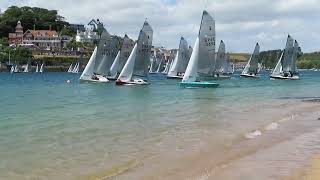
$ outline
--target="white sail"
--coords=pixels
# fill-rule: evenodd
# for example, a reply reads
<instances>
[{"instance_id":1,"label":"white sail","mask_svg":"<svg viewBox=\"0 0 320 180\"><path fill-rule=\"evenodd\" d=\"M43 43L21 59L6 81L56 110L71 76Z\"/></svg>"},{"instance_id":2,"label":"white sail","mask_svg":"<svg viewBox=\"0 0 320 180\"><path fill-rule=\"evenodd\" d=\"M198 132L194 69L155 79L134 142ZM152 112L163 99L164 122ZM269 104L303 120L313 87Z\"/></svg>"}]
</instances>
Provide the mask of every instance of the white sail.
<instances>
[{"instance_id":1,"label":"white sail","mask_svg":"<svg viewBox=\"0 0 320 180\"><path fill-rule=\"evenodd\" d=\"M172 61L173 60L169 59L166 64L165 69L161 72L164 74L168 74L170 68L172 63Z\"/></svg>"},{"instance_id":2,"label":"white sail","mask_svg":"<svg viewBox=\"0 0 320 180\"><path fill-rule=\"evenodd\" d=\"M26 64L24 68L24 71L22 72L27 73L29 72L29 64Z\"/></svg>"},{"instance_id":3,"label":"white sail","mask_svg":"<svg viewBox=\"0 0 320 180\"><path fill-rule=\"evenodd\" d=\"M182 82L195 82L197 79L198 68L199 54L199 37L197 37L194 47L194 49L191 55L186 71L183 78Z\"/></svg>"},{"instance_id":4,"label":"white sail","mask_svg":"<svg viewBox=\"0 0 320 180\"><path fill-rule=\"evenodd\" d=\"M151 64L149 69L149 73L154 73L155 72L154 69L156 66L156 60L153 56L151 59L150 57Z\"/></svg>"},{"instance_id":5,"label":"white sail","mask_svg":"<svg viewBox=\"0 0 320 180\"><path fill-rule=\"evenodd\" d=\"M19 70L18 65L15 65L14 71L15 73L19 72Z\"/></svg>"},{"instance_id":6,"label":"white sail","mask_svg":"<svg viewBox=\"0 0 320 180\"><path fill-rule=\"evenodd\" d=\"M71 63L68 70L68 73L71 73L73 69L73 65L72 67L73 64Z\"/></svg>"},{"instance_id":7,"label":"white sail","mask_svg":"<svg viewBox=\"0 0 320 180\"><path fill-rule=\"evenodd\" d=\"M39 66L37 62L36 71L34 72L38 73L39 71Z\"/></svg>"},{"instance_id":8,"label":"white sail","mask_svg":"<svg viewBox=\"0 0 320 180\"><path fill-rule=\"evenodd\" d=\"M215 22L214 20L207 11L203 11L203 13L198 37L199 39L199 50L198 48L199 54L198 69L198 73L205 76L212 75L212 71L215 60Z\"/></svg>"},{"instance_id":9,"label":"white sail","mask_svg":"<svg viewBox=\"0 0 320 180\"><path fill-rule=\"evenodd\" d=\"M161 69L163 65L163 59L161 57L160 62L157 69L157 73L160 73Z\"/></svg>"},{"instance_id":10,"label":"white sail","mask_svg":"<svg viewBox=\"0 0 320 180\"><path fill-rule=\"evenodd\" d=\"M12 65L10 71L10 73L14 73L15 72L15 68L14 65Z\"/></svg>"},{"instance_id":11,"label":"white sail","mask_svg":"<svg viewBox=\"0 0 320 180\"><path fill-rule=\"evenodd\" d=\"M260 70L259 66L258 61L260 50L260 45L257 43L253 52L249 60L241 74L243 75L250 74L258 74Z\"/></svg>"},{"instance_id":12,"label":"white sail","mask_svg":"<svg viewBox=\"0 0 320 180\"><path fill-rule=\"evenodd\" d=\"M122 70L131 53L133 48L135 44L136 43L132 40L126 35L124 37L122 46L120 52L120 56L119 63L117 71L117 72L119 75Z\"/></svg>"},{"instance_id":13,"label":"white sail","mask_svg":"<svg viewBox=\"0 0 320 180\"><path fill-rule=\"evenodd\" d=\"M80 62L77 62L72 72L73 73L77 74L79 71Z\"/></svg>"},{"instance_id":14,"label":"white sail","mask_svg":"<svg viewBox=\"0 0 320 180\"><path fill-rule=\"evenodd\" d=\"M120 61L120 55L121 51L119 51L110 69L110 76L108 77L112 78L116 78L118 74L118 70Z\"/></svg>"},{"instance_id":15,"label":"white sail","mask_svg":"<svg viewBox=\"0 0 320 180\"><path fill-rule=\"evenodd\" d=\"M42 63L40 67L40 68L39 72L42 73L44 72L44 63Z\"/></svg>"},{"instance_id":16,"label":"white sail","mask_svg":"<svg viewBox=\"0 0 320 180\"><path fill-rule=\"evenodd\" d=\"M226 58L226 54L225 45L223 41L221 40L218 50L216 60L215 59L214 72L217 74L219 74L224 72L224 65Z\"/></svg>"},{"instance_id":17,"label":"white sail","mask_svg":"<svg viewBox=\"0 0 320 180\"><path fill-rule=\"evenodd\" d=\"M283 73L282 68L282 64L281 63L284 56L284 52L282 52L282 54L278 61L277 65L276 66L271 75L272 76L278 76L282 74Z\"/></svg>"},{"instance_id":18,"label":"white sail","mask_svg":"<svg viewBox=\"0 0 320 180\"><path fill-rule=\"evenodd\" d=\"M85 68L80 77L80 80L92 80L92 76L94 75L94 70L96 58L97 52L97 48L96 46Z\"/></svg>"},{"instance_id":19,"label":"white sail","mask_svg":"<svg viewBox=\"0 0 320 180\"><path fill-rule=\"evenodd\" d=\"M131 81L131 80L133 73L134 66L137 52L137 43L136 43L126 63L118 78L121 82L127 82Z\"/></svg>"},{"instance_id":20,"label":"white sail","mask_svg":"<svg viewBox=\"0 0 320 180\"><path fill-rule=\"evenodd\" d=\"M178 65L179 61L178 63L179 59L179 50L178 50L174 59L171 67L169 68L171 69L167 68L169 69L168 76L177 76L178 74Z\"/></svg>"}]
</instances>

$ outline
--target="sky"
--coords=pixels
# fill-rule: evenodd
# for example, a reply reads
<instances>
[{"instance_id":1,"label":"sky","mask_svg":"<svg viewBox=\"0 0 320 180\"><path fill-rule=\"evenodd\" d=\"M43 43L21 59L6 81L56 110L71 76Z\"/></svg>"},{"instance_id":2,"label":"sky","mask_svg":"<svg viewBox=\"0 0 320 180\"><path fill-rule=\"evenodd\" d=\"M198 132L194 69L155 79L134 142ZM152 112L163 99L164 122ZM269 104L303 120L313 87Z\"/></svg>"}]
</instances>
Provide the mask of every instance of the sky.
<instances>
[{"instance_id":1,"label":"sky","mask_svg":"<svg viewBox=\"0 0 320 180\"><path fill-rule=\"evenodd\" d=\"M99 18L104 24L109 33L123 36L126 32L132 39L136 39L146 17L154 32L153 46L163 46L167 48L178 48L180 37L182 36L188 41L189 45L193 46L199 30L202 12L205 9L213 16L216 22L216 41L218 45L221 39L225 42L227 51L232 52L252 52L254 48L255 43L259 42L262 50L279 49L283 49L285 45L287 34L292 35L299 43L304 52L311 52L319 50L318 44L320 44L320 12L320 0L93 0L1 0L0 9L3 11L8 7L12 5L23 6L35 6L50 9L58 10L58 13L66 18L70 23L87 24L90 20Z\"/></svg>"}]
</instances>

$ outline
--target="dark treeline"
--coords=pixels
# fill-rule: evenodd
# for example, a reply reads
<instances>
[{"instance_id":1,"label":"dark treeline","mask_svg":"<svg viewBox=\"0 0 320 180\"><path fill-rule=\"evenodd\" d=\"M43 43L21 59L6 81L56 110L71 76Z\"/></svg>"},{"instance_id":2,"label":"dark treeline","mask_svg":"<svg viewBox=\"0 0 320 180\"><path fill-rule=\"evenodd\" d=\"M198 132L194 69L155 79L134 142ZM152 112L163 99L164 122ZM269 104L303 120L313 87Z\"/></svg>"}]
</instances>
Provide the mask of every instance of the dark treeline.
<instances>
[{"instance_id":1,"label":"dark treeline","mask_svg":"<svg viewBox=\"0 0 320 180\"><path fill-rule=\"evenodd\" d=\"M0 18L0 38L8 37L8 34L15 31L15 26L16 28L17 21L21 21L25 31L29 29L33 29L34 27L37 29L50 29L58 31L64 31L67 33L69 33L68 29L63 29L69 27L69 23L64 20L66 19L58 14L57 10L48 10L43 8L35 7L29 7L25 6L23 7L11 6L6 10Z\"/></svg>"},{"instance_id":2,"label":"dark treeline","mask_svg":"<svg viewBox=\"0 0 320 180\"><path fill-rule=\"evenodd\" d=\"M264 51L260 52L260 58L259 62L263 64L262 65L266 68L274 68L278 61L282 53L282 50L278 49L280 50L274 50Z\"/></svg>"}]
</instances>

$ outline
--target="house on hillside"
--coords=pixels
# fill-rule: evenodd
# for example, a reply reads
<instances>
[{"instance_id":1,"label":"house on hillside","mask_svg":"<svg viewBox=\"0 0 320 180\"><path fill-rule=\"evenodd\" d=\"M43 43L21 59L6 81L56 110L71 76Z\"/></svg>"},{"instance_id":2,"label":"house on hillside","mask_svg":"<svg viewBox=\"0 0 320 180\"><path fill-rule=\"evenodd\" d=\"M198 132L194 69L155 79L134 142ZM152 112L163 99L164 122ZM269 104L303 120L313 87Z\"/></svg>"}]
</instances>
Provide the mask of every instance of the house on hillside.
<instances>
[{"instance_id":1,"label":"house on hillside","mask_svg":"<svg viewBox=\"0 0 320 180\"><path fill-rule=\"evenodd\" d=\"M22 43L23 37L23 28L20 21L19 22L18 20L17 25L15 28L15 32L13 33L9 33L8 41L9 45L17 45Z\"/></svg>"},{"instance_id":2,"label":"house on hillside","mask_svg":"<svg viewBox=\"0 0 320 180\"><path fill-rule=\"evenodd\" d=\"M16 27L14 33L9 33L9 37L8 40L10 45L19 46L24 46L29 47L36 48L40 50L59 50L66 46L66 43L72 40L72 37L66 36L60 36L57 31L53 30L28 30L24 32L20 21L19 20Z\"/></svg>"}]
</instances>

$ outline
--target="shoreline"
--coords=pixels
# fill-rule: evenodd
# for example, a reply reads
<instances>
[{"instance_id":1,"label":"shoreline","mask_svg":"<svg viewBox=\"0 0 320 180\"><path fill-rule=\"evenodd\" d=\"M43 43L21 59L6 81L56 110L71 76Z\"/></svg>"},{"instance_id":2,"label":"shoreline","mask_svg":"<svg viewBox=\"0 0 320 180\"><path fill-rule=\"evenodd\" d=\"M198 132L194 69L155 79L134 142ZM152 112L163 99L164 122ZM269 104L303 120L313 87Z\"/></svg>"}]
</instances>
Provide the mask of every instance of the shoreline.
<instances>
[{"instance_id":1,"label":"shoreline","mask_svg":"<svg viewBox=\"0 0 320 180\"><path fill-rule=\"evenodd\" d=\"M291 102L288 105L299 102L297 108L301 108L298 112L289 116L283 117L273 122L252 130L242 135L223 147L211 147L210 142L208 146L203 146L193 151L185 152L178 158L174 156L156 157L149 158L142 162L136 167L127 169L122 173L112 176L115 179L162 179L228 179L232 180L243 179L257 179L255 178L263 179L263 174L265 179L270 179L270 177L278 177L275 179L281 179L288 176L297 168L301 168L307 163L308 159L301 158L297 167L295 163L291 164L291 158L295 159L295 156L290 157L287 161L283 161L283 155L291 151L285 148L291 146L296 149L295 144L299 142L304 142L304 138L315 135L320 135L320 130L315 125L320 123L318 120L317 110L320 104L309 102L303 102L299 100ZM252 138L245 137L247 134L257 131L258 129L261 133ZM282 166L283 172L278 172L274 167ZM100 177L99 179L114 179L107 177ZM311 156L319 152L314 152L307 155ZM270 156L271 153L278 156ZM269 171L264 170L268 167ZM266 152L270 152L268 156ZM303 143L300 145L304 147Z\"/></svg>"}]
</instances>

